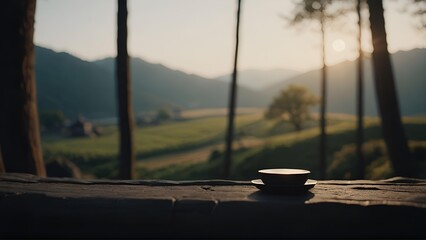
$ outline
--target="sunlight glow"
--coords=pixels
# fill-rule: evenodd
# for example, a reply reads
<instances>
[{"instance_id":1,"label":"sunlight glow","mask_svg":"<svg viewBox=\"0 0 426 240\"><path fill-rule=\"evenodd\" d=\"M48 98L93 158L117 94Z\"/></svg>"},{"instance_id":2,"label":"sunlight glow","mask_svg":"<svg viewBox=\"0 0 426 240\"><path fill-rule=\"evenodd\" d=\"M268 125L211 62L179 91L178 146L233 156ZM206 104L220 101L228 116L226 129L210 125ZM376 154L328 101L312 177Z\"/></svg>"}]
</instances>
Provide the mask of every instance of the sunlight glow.
<instances>
[{"instance_id":1,"label":"sunlight glow","mask_svg":"<svg viewBox=\"0 0 426 240\"><path fill-rule=\"evenodd\" d=\"M341 39L337 39L333 41L332 45L333 49L337 52L341 52L345 50L346 46L345 42Z\"/></svg>"}]
</instances>

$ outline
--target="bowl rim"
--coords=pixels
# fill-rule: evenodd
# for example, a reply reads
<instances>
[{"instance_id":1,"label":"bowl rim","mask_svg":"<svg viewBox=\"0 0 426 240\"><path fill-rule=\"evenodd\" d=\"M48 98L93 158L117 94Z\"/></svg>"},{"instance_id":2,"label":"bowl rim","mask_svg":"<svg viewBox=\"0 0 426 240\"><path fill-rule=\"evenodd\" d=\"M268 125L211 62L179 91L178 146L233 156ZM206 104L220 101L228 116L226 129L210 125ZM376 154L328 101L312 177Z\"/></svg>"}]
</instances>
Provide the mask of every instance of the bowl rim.
<instances>
[{"instance_id":1,"label":"bowl rim","mask_svg":"<svg viewBox=\"0 0 426 240\"><path fill-rule=\"evenodd\" d=\"M284 175L288 176L297 175L306 175L312 173L308 170L304 169L300 169L282 168L273 168L269 169L264 169L258 170L258 173L266 175ZM290 170L290 172L289 173L285 173L273 172L278 170L278 171L282 170L286 171Z\"/></svg>"}]
</instances>

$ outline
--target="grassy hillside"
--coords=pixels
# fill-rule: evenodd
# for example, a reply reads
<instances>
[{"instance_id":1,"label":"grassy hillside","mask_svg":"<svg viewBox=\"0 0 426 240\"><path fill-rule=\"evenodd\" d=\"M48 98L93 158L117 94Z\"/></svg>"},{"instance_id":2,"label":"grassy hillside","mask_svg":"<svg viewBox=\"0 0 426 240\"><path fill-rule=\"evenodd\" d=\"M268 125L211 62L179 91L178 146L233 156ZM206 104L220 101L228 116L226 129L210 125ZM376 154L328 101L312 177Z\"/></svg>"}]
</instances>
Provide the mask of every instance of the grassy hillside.
<instances>
[{"instance_id":1,"label":"grassy hillside","mask_svg":"<svg viewBox=\"0 0 426 240\"><path fill-rule=\"evenodd\" d=\"M141 159L152 156L189 150L223 141L226 121L226 117L212 117L210 118L203 118L179 122L172 122L156 126L137 128L134 133L135 148L137 159ZM77 164L84 172L92 174L96 176L110 178L116 175L118 160L118 133L116 127L109 127L104 130L104 134L98 137L88 138L70 138L54 136L44 137L42 144L44 155L47 162L59 158L65 158L70 160ZM243 127L259 120L260 115L244 115L236 117L236 124L238 128Z\"/></svg>"},{"instance_id":2,"label":"grassy hillside","mask_svg":"<svg viewBox=\"0 0 426 240\"><path fill-rule=\"evenodd\" d=\"M134 135L136 152L139 157L149 156L158 153L171 152L203 145L222 140L224 135L226 119L223 117L215 117L168 123L162 125L136 129ZM85 156L98 155L117 155L118 151L118 131L114 128L108 128L102 136L91 138L64 138L59 140L56 138L43 140L43 149L48 152L69 155L73 154ZM245 116L238 116L235 123L240 126L244 126L258 120L260 116L254 115L249 115Z\"/></svg>"},{"instance_id":3,"label":"grassy hillside","mask_svg":"<svg viewBox=\"0 0 426 240\"><path fill-rule=\"evenodd\" d=\"M302 168L312 170L311 178L318 178L318 138L319 132L317 128L311 128L298 133L290 133L269 137L265 146L248 149L241 149L234 154L234 160L231 179L247 180L258 178L257 170L264 168ZM350 178L354 177L355 158L353 149L355 140L355 122L342 122L328 127L328 176L332 178ZM139 169L140 178L155 178L179 180L186 179L205 179L220 178L222 169L221 156L202 163L183 165L175 165L165 168L152 171L145 169ZM381 142L381 132L378 120L371 119L367 122L365 132L366 143L364 149L367 160L367 177L374 179L392 177L392 170ZM404 120L405 128L410 141L412 149L423 171L421 176L425 176L426 164L426 118L409 118Z\"/></svg>"},{"instance_id":4,"label":"grassy hillside","mask_svg":"<svg viewBox=\"0 0 426 240\"><path fill-rule=\"evenodd\" d=\"M223 155L222 155L224 132L226 125L226 119L224 115L219 117L205 117L136 129L135 134L135 143L137 158L137 172L140 178L154 178L180 180L191 179L209 179L221 177ZM274 121L262 119L262 113L237 116L236 147L232 169L232 179L247 180L257 178L257 169L274 167L303 168L310 169L312 173L311 178L317 178L318 158L317 160L319 128L316 120L308 121L301 132L295 132L293 127L287 121ZM59 158L66 158L75 163L84 173L103 178L113 178L117 176L118 164L118 136L116 127L109 127L104 130L105 134L99 137L91 138L76 138L52 137L43 139L43 145L44 155L47 161ZM354 176L355 158L354 148L355 136L355 124L354 117L340 114L330 114L327 128L328 138L328 171L329 177L350 179ZM380 178L392 176L392 170L386 156L383 143L381 143L381 131L378 118L366 118L365 123L365 150L368 162L368 178ZM413 147L418 149L416 155L420 159L426 159L426 118L422 117L404 118L405 129ZM197 116L207 112L199 112Z\"/></svg>"},{"instance_id":5,"label":"grassy hillside","mask_svg":"<svg viewBox=\"0 0 426 240\"><path fill-rule=\"evenodd\" d=\"M200 148L222 148L217 145L223 143L224 139L224 132L226 128L226 117L222 115L218 117L208 117L208 114L217 114L217 111L191 111L189 116L206 116L206 117L191 119L184 121L167 123L157 126L153 126L135 129L135 136L134 136L137 159L142 160L148 158L151 163L153 157L168 155L166 162L174 162L173 158L174 154L185 151L186 152L195 150L200 151ZM116 127L106 127L102 136L91 138L69 138L55 135L51 136L44 136L43 143L44 156L49 161L58 158L66 158L74 162L86 172L99 177L113 177L116 170L118 155L118 135ZM236 134L237 145L241 143L245 146L252 146L261 144L270 136L278 136L285 133L293 132L294 128L286 122L279 122L262 119L262 111L256 110L250 110L245 115L243 110L236 118ZM318 121L311 121L304 126L308 128L316 127ZM348 120L331 120L330 124ZM243 138L244 142L240 142Z\"/></svg>"}]
</instances>

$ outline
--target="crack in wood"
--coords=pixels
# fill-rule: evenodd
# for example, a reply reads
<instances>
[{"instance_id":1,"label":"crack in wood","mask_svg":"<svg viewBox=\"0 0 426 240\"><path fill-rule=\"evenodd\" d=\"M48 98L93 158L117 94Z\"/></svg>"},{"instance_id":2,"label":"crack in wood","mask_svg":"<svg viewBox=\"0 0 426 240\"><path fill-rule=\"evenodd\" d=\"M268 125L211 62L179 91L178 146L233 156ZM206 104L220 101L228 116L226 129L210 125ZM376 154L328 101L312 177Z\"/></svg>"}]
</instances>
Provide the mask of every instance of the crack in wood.
<instances>
[{"instance_id":1,"label":"crack in wood","mask_svg":"<svg viewBox=\"0 0 426 240\"><path fill-rule=\"evenodd\" d=\"M353 187L350 189L361 190L382 190L382 189L375 187Z\"/></svg>"},{"instance_id":2,"label":"crack in wood","mask_svg":"<svg viewBox=\"0 0 426 240\"><path fill-rule=\"evenodd\" d=\"M200 188L207 191L215 191L212 186L201 186Z\"/></svg>"}]
</instances>

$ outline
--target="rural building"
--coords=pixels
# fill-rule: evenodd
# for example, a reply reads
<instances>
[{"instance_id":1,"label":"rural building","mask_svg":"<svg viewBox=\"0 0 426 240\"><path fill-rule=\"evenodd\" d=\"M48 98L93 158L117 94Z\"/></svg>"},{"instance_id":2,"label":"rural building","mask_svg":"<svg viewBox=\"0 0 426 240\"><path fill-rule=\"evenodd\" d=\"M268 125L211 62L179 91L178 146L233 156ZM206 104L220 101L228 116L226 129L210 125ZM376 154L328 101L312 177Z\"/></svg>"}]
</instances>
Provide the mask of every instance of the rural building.
<instances>
[{"instance_id":1,"label":"rural building","mask_svg":"<svg viewBox=\"0 0 426 240\"><path fill-rule=\"evenodd\" d=\"M99 131L94 127L92 123L81 116L79 116L77 120L71 125L69 127L69 131L71 136L73 137L77 137L90 136L99 135Z\"/></svg>"}]
</instances>

